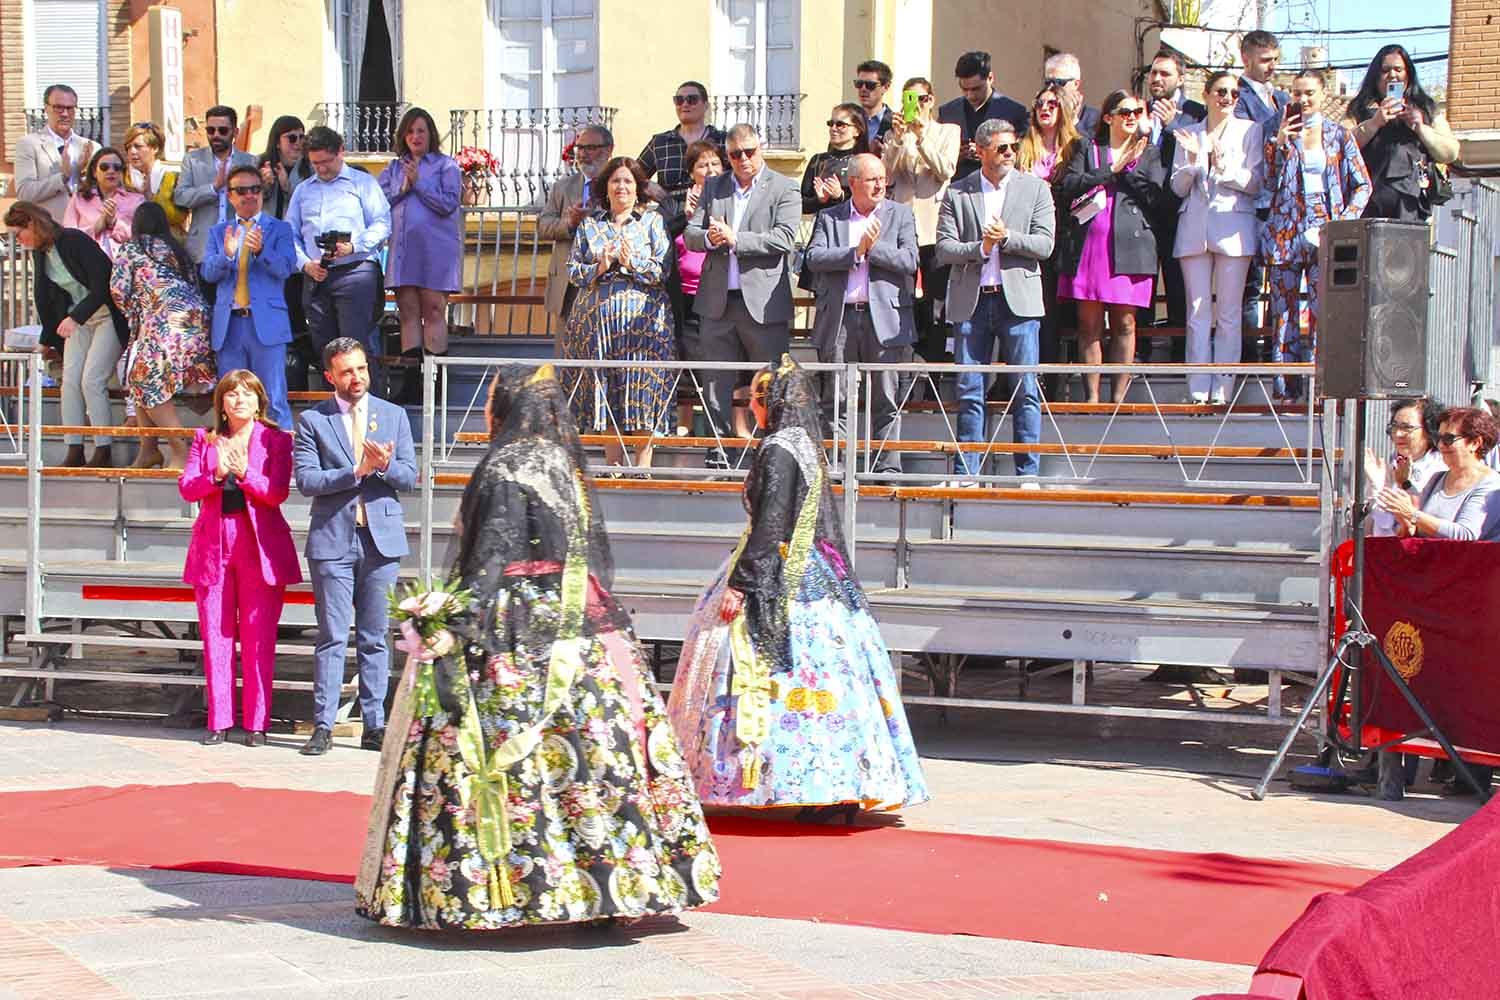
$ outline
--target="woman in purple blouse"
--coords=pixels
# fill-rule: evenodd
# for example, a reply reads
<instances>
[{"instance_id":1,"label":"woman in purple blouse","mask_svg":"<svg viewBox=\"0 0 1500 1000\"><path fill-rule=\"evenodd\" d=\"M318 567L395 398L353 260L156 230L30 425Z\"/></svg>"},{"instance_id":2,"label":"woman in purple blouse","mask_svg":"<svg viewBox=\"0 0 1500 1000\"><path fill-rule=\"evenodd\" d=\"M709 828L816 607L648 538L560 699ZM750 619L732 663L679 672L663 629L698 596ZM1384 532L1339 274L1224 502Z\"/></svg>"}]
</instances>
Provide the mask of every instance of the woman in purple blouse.
<instances>
[{"instance_id":1,"label":"woman in purple blouse","mask_svg":"<svg viewBox=\"0 0 1500 1000\"><path fill-rule=\"evenodd\" d=\"M463 252L460 205L461 173L455 161L440 152L438 131L430 113L415 106L403 114L394 137L395 158L380 175L379 182L391 206L391 234L385 275L386 285L395 290L401 326L402 354L409 364L400 402L418 402L421 397L420 367L424 351L445 356L448 347L446 321L447 295L460 289Z\"/></svg>"}]
</instances>

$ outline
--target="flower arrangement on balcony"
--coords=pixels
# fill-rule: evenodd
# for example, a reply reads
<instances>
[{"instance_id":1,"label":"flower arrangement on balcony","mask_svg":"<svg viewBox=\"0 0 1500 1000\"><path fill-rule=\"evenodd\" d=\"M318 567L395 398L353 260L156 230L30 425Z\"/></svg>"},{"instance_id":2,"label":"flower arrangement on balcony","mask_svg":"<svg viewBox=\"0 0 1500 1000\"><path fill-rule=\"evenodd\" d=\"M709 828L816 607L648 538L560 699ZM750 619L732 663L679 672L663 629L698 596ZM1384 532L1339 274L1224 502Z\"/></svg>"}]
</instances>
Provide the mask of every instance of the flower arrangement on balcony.
<instances>
[{"instance_id":1,"label":"flower arrangement on balcony","mask_svg":"<svg viewBox=\"0 0 1500 1000\"><path fill-rule=\"evenodd\" d=\"M454 157L462 175L462 204L467 205L487 204L491 194L491 178L497 175L500 168L499 161L488 149L475 146L467 146L460 149Z\"/></svg>"}]
</instances>

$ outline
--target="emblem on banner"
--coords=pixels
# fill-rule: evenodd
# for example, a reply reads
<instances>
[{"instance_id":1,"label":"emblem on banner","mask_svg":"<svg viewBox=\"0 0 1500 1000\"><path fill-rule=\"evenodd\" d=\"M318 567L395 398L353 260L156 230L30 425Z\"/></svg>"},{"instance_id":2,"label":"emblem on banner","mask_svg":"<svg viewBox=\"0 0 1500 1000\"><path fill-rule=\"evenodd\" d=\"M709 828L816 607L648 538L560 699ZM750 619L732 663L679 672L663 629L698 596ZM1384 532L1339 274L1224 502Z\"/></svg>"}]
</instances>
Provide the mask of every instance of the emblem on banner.
<instances>
[{"instance_id":1,"label":"emblem on banner","mask_svg":"<svg viewBox=\"0 0 1500 1000\"><path fill-rule=\"evenodd\" d=\"M1420 632L1416 626L1408 622L1398 620L1392 624L1386 633L1382 645L1385 653L1392 662L1403 679L1409 681L1421 671L1424 657L1424 646Z\"/></svg>"}]
</instances>

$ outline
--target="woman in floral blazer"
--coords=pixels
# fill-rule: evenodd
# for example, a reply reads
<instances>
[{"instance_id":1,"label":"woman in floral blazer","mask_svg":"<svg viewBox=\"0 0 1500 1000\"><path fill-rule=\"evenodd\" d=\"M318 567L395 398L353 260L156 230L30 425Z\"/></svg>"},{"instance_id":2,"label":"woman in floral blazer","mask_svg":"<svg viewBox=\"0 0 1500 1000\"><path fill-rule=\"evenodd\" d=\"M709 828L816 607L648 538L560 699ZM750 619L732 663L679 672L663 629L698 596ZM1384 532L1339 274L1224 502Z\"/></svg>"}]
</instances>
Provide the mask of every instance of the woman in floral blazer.
<instances>
[{"instance_id":1,"label":"woman in floral blazer","mask_svg":"<svg viewBox=\"0 0 1500 1000\"><path fill-rule=\"evenodd\" d=\"M1284 113L1279 130L1265 143L1265 186L1273 193L1268 216L1261 226L1260 244L1267 266L1275 328L1272 363L1313 361L1318 313L1318 248L1324 223L1359 218L1371 194L1370 176L1351 131L1319 114L1325 94L1321 77L1309 71L1293 80L1292 102ZM1294 399L1301 387L1278 376L1275 383L1278 399ZM1297 298L1305 275L1307 290L1307 330L1302 332Z\"/></svg>"}]
</instances>

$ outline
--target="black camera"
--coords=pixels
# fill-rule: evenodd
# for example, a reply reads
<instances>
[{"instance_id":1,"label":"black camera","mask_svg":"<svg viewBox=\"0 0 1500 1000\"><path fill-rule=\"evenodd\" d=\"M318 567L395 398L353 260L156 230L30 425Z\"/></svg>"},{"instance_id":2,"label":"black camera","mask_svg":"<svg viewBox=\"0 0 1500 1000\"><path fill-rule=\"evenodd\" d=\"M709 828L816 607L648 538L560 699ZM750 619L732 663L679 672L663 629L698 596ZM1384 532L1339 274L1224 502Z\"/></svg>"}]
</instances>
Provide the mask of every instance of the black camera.
<instances>
[{"instance_id":1,"label":"black camera","mask_svg":"<svg viewBox=\"0 0 1500 1000\"><path fill-rule=\"evenodd\" d=\"M315 245L322 250L320 266L326 269L331 267L335 261L338 244L351 241L351 233L346 231L327 231L315 238Z\"/></svg>"}]
</instances>

